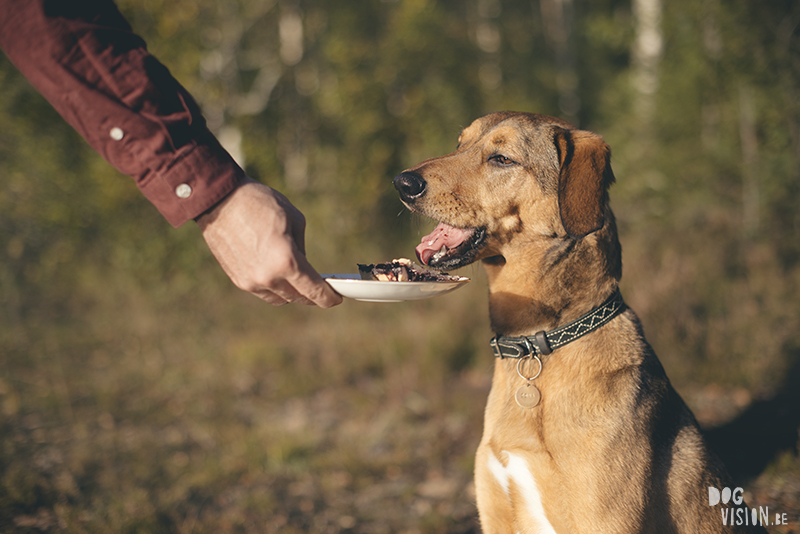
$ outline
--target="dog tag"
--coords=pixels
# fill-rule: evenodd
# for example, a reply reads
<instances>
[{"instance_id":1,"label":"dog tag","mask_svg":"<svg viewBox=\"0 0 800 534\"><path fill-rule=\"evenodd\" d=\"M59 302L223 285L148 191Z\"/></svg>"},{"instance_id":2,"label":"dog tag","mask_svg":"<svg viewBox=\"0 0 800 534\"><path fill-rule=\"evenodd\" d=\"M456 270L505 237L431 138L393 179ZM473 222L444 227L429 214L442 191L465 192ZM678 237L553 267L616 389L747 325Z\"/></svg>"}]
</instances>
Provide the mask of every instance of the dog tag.
<instances>
[{"instance_id":1,"label":"dog tag","mask_svg":"<svg viewBox=\"0 0 800 534\"><path fill-rule=\"evenodd\" d=\"M541 394L537 387L529 383L525 384L527 385L522 386L516 391L515 398L518 405L523 408L530 409L536 407L539 403L541 398Z\"/></svg>"}]
</instances>

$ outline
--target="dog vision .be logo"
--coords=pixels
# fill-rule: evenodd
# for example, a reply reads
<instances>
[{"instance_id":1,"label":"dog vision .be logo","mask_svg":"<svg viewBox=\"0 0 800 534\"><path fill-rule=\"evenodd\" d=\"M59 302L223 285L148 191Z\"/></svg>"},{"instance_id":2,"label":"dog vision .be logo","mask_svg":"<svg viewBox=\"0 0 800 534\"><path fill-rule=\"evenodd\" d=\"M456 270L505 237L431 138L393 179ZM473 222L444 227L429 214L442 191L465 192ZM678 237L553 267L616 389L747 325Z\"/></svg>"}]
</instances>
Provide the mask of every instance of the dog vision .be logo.
<instances>
[{"instance_id":1,"label":"dog vision .be logo","mask_svg":"<svg viewBox=\"0 0 800 534\"><path fill-rule=\"evenodd\" d=\"M722 504L721 511L722 525L727 526L743 526L758 525L763 527L774 525L784 525L789 523L785 513L776 513L774 521L770 522L769 507L761 507L749 509L744 503L743 496L743 489L739 487L732 490L726 487L721 490L714 487L709 487L709 506L713 507Z\"/></svg>"}]
</instances>

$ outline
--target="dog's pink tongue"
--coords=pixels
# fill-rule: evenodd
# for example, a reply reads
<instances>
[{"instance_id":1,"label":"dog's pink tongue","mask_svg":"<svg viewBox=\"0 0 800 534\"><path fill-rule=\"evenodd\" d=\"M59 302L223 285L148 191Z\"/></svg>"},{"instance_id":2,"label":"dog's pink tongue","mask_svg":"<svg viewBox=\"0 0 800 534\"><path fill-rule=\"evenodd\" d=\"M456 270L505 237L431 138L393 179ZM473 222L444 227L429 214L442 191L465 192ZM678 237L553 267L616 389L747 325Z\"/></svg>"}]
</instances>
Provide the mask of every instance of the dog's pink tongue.
<instances>
[{"instance_id":1,"label":"dog's pink tongue","mask_svg":"<svg viewBox=\"0 0 800 534\"><path fill-rule=\"evenodd\" d=\"M425 236L415 250L418 258L424 265L428 265L430 258L444 247L451 249L456 247L468 238L471 234L471 230L462 230L440 222L430 235Z\"/></svg>"}]
</instances>

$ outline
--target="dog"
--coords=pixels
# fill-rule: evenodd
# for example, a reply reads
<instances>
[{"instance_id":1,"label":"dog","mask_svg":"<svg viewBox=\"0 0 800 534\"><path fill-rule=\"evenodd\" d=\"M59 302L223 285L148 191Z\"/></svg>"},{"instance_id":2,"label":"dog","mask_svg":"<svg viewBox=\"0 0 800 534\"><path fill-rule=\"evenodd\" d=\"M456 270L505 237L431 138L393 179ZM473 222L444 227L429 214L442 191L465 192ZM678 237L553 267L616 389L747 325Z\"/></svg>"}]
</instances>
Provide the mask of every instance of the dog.
<instances>
[{"instance_id":1,"label":"dog","mask_svg":"<svg viewBox=\"0 0 800 534\"><path fill-rule=\"evenodd\" d=\"M399 174L393 181L403 203L412 211L439 221L438 227L417 246L418 260L431 267L449 271L480 260L488 278L490 323L496 337L490 342L497 358L485 413L483 436L476 455L475 485L480 522L484 533L691 533L764 532L742 500L740 488L733 500L712 504L713 491L733 487L723 467L706 445L695 418L671 384L644 335L638 317L624 303L618 291L622 262L614 216L609 206L608 188L615 180L610 164L610 149L599 135L578 129L557 117L502 111L479 118L461 132L455 152L427 160Z\"/></svg>"}]
</instances>

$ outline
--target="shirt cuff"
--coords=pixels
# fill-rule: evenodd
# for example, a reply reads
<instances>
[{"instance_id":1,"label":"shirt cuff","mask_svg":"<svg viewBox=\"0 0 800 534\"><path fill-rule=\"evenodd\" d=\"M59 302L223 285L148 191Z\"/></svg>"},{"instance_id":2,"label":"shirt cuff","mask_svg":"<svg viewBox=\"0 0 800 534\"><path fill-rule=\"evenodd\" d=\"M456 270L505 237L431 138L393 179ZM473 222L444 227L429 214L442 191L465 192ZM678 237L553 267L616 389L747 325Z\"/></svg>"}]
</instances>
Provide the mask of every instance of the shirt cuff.
<instances>
[{"instance_id":1,"label":"shirt cuff","mask_svg":"<svg viewBox=\"0 0 800 534\"><path fill-rule=\"evenodd\" d=\"M167 220L173 227L178 227L187 221L196 218L219 202L242 183L246 176L244 172L227 153L219 147L200 144L182 155L166 169L156 173L152 173L137 182L139 189Z\"/></svg>"}]
</instances>

